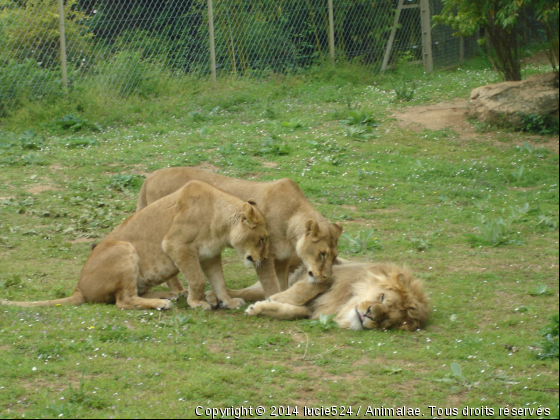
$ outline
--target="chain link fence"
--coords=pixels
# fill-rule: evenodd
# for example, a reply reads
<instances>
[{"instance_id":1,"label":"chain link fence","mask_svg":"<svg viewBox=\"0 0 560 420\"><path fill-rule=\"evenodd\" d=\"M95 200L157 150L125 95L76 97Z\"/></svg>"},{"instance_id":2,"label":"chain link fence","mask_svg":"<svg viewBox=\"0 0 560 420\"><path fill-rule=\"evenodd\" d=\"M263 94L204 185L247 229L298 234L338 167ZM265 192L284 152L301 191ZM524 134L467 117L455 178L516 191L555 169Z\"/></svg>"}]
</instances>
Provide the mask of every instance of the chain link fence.
<instances>
[{"instance_id":1,"label":"chain link fence","mask_svg":"<svg viewBox=\"0 0 560 420\"><path fill-rule=\"evenodd\" d=\"M229 75L260 77L276 72L298 72L326 57L334 62L338 60L357 61L383 70L404 56L409 61L423 61L427 70L454 65L475 52L475 42L452 37L450 29L438 25L432 31L430 17L441 9L441 0L96 0L0 0L0 116L27 100L62 94L65 88L86 84L123 95L149 94L154 85L167 77L186 75L204 76Z\"/></svg>"}]
</instances>

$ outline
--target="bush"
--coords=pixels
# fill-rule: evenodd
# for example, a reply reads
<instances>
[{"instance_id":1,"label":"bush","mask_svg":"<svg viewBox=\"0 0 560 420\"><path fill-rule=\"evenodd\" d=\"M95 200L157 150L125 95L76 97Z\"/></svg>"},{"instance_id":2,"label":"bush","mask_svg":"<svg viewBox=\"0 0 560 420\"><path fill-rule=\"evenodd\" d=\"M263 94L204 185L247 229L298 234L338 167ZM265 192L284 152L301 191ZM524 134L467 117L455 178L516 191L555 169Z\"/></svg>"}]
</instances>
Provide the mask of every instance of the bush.
<instances>
[{"instance_id":1,"label":"bush","mask_svg":"<svg viewBox=\"0 0 560 420\"><path fill-rule=\"evenodd\" d=\"M60 73L48 70L43 67L33 59L29 58L22 62L18 62L15 60L0 61L0 117L5 117L9 110L18 107L24 102L43 98L53 93L61 91L61 84Z\"/></svg>"}]
</instances>

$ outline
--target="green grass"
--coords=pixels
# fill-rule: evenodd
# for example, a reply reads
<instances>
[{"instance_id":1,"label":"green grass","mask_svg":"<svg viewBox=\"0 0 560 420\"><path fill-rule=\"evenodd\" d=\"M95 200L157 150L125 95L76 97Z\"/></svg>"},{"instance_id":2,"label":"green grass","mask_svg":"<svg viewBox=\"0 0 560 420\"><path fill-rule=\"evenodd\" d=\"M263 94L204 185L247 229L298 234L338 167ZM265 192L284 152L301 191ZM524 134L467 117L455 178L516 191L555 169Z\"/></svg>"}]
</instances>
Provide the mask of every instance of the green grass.
<instances>
[{"instance_id":1,"label":"green grass","mask_svg":"<svg viewBox=\"0 0 560 420\"><path fill-rule=\"evenodd\" d=\"M409 103L396 99L390 77L375 76L362 67L317 68L304 75L281 76L259 81L225 80L214 86L205 81L188 80L170 85L178 94L159 93L148 99L73 92L65 101L30 103L3 121L0 130L0 299L27 300L57 298L71 294L92 245L133 212L141 182L147 173L165 166L194 165L254 181L292 177L326 218L343 223L346 236L338 243L342 258L364 261L388 261L409 265L425 283L433 311L427 329L415 333L341 330L331 327L331 320L290 322L245 317L241 310L200 312L179 301L173 311L121 311L110 305L26 309L2 306L0 318L0 417L55 417L193 417L196 408L265 407L270 418L272 407L309 407L352 406L353 416L369 417L368 407L411 407L430 417L466 417L462 409L487 407L486 417L509 417L501 408L550 409L540 417L558 417L558 358L538 359L545 350L543 329L558 310L558 137L489 130L472 139L447 130L418 132L403 128L391 116L392 109L468 98L471 89L499 79L478 61L459 69L425 75L411 67L416 89ZM243 266L234 252L224 252L227 284L234 289L252 284L257 276ZM366 131L349 135L347 130L358 126Z\"/></svg>"}]
</instances>

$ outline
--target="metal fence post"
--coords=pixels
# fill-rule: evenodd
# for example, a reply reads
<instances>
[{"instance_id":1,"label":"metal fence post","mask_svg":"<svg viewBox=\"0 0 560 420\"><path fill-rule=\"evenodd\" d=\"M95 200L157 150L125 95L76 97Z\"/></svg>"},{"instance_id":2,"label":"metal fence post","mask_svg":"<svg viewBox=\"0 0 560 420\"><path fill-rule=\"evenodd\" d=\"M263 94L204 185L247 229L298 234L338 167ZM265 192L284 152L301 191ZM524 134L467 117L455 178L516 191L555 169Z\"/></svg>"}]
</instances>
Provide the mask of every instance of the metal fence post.
<instances>
[{"instance_id":1,"label":"metal fence post","mask_svg":"<svg viewBox=\"0 0 560 420\"><path fill-rule=\"evenodd\" d=\"M64 5L63 0L58 0L59 21L60 43L61 64L62 84L63 88L66 89L68 85L67 72L67 65L66 44L65 33L64 10Z\"/></svg>"},{"instance_id":2,"label":"metal fence post","mask_svg":"<svg viewBox=\"0 0 560 420\"><path fill-rule=\"evenodd\" d=\"M401 13L404 6L404 0L399 0L395 14L394 22L391 31L389 39L386 48L383 61L381 68L381 73L384 74L388 66L391 55L392 50L395 37L398 26Z\"/></svg>"},{"instance_id":3,"label":"metal fence post","mask_svg":"<svg viewBox=\"0 0 560 420\"><path fill-rule=\"evenodd\" d=\"M329 45L331 64L334 65L335 63L335 55L334 32L334 17L333 4L333 0L329 0L328 2L329 14Z\"/></svg>"},{"instance_id":4,"label":"metal fence post","mask_svg":"<svg viewBox=\"0 0 560 420\"><path fill-rule=\"evenodd\" d=\"M431 34L431 16L430 11L429 0L420 0L421 20L422 41L423 57L423 63L425 71L429 73L433 71L432 39Z\"/></svg>"},{"instance_id":5,"label":"metal fence post","mask_svg":"<svg viewBox=\"0 0 560 420\"><path fill-rule=\"evenodd\" d=\"M211 78L213 82L216 82L216 65L215 44L214 31L213 4L213 0L207 0L208 6L209 35L210 45L211 72Z\"/></svg>"}]
</instances>

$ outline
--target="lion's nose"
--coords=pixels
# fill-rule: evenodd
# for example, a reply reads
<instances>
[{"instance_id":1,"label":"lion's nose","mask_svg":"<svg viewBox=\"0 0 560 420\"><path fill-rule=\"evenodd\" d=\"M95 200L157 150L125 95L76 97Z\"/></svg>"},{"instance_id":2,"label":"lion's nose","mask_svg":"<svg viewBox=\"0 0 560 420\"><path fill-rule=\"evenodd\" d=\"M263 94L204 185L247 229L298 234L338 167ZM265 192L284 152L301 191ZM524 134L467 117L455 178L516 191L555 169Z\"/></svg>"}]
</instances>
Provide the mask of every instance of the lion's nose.
<instances>
[{"instance_id":1,"label":"lion's nose","mask_svg":"<svg viewBox=\"0 0 560 420\"><path fill-rule=\"evenodd\" d=\"M311 271L309 271L308 274L310 277L314 277L313 272Z\"/></svg>"},{"instance_id":2,"label":"lion's nose","mask_svg":"<svg viewBox=\"0 0 560 420\"><path fill-rule=\"evenodd\" d=\"M247 258L247 260L251 261L249 262L254 262L253 258L251 258L253 257L249 255Z\"/></svg>"}]
</instances>

